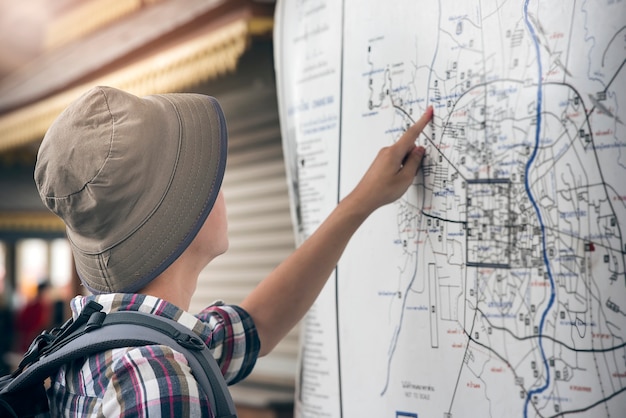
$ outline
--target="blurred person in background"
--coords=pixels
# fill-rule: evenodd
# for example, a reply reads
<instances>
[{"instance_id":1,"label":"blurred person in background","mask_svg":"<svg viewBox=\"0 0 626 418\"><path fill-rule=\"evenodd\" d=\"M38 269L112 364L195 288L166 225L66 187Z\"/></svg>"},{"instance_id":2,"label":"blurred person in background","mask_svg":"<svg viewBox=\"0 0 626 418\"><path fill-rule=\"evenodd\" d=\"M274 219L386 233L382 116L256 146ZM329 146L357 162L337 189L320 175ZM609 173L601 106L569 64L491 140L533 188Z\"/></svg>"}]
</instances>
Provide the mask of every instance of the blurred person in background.
<instances>
[{"instance_id":1,"label":"blurred person in background","mask_svg":"<svg viewBox=\"0 0 626 418\"><path fill-rule=\"evenodd\" d=\"M29 347L34 338L44 330L48 329L52 323L52 305L48 297L48 292L51 284L47 281L41 281L37 287L37 292L34 298L29 301L17 312L15 320L15 329L17 336L17 346L16 351L23 354Z\"/></svg>"},{"instance_id":2,"label":"blurred person in background","mask_svg":"<svg viewBox=\"0 0 626 418\"><path fill-rule=\"evenodd\" d=\"M10 305L6 300L6 298L0 295L0 335L3 335L0 339L0 375L4 375L13 371L13 367L9 359L9 355L14 347L14 323L15 321L13 311Z\"/></svg>"}]
</instances>

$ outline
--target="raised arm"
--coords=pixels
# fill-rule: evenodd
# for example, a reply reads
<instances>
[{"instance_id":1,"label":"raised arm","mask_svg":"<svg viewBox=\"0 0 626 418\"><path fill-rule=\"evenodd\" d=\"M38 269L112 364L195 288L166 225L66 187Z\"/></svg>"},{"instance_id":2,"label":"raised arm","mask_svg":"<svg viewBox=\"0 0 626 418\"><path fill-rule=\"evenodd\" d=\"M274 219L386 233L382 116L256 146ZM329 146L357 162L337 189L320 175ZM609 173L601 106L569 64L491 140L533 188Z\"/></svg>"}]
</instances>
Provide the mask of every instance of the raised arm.
<instances>
[{"instance_id":1,"label":"raised arm","mask_svg":"<svg viewBox=\"0 0 626 418\"><path fill-rule=\"evenodd\" d=\"M372 212L383 205L393 202L403 195L411 184L420 166L425 150L415 145L415 141L432 116L434 110L430 106L422 117L404 133L395 144L381 149L368 170L353 191L343 199L314 233L253 290L251 294L240 305L249 312L255 322L261 342L261 355L268 354L275 346L304 315L316 299L336 265L352 235Z\"/></svg>"}]
</instances>

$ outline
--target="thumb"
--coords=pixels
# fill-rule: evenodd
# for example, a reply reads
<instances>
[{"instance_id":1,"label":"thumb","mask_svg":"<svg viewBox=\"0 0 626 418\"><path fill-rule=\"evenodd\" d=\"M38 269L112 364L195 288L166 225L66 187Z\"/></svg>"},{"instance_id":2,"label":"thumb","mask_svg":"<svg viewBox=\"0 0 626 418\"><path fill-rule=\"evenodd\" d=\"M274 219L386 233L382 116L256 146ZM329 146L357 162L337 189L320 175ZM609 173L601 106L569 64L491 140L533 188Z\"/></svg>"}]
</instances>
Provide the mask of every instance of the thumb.
<instances>
[{"instance_id":1,"label":"thumb","mask_svg":"<svg viewBox=\"0 0 626 418\"><path fill-rule=\"evenodd\" d=\"M425 154L425 148L421 146L415 146L407 156L401 169L402 174L412 179L417 173L421 165L421 163Z\"/></svg>"}]
</instances>

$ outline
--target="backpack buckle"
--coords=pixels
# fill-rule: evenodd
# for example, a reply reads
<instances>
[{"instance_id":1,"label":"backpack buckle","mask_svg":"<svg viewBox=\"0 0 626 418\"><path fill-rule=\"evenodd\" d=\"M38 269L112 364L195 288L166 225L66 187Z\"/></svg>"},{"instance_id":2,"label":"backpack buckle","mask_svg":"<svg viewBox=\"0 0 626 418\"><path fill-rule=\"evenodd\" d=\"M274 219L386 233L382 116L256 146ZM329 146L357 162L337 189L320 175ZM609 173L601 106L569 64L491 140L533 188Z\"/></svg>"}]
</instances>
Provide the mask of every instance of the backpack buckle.
<instances>
[{"instance_id":1,"label":"backpack buckle","mask_svg":"<svg viewBox=\"0 0 626 418\"><path fill-rule=\"evenodd\" d=\"M95 329L101 328L105 319L107 314L103 312L99 311L95 312L93 312L89 318L86 325L85 326L85 332L89 332Z\"/></svg>"},{"instance_id":2,"label":"backpack buckle","mask_svg":"<svg viewBox=\"0 0 626 418\"><path fill-rule=\"evenodd\" d=\"M46 347L47 347L55 340L55 336L51 334L46 331L44 331L33 340L28 349L21 360L15 373L17 375L27 366L37 361L41 356Z\"/></svg>"},{"instance_id":3,"label":"backpack buckle","mask_svg":"<svg viewBox=\"0 0 626 418\"><path fill-rule=\"evenodd\" d=\"M193 350L202 350L205 345L203 341L198 337L180 333L181 332L177 332L173 335L173 339L182 346L188 349Z\"/></svg>"}]
</instances>

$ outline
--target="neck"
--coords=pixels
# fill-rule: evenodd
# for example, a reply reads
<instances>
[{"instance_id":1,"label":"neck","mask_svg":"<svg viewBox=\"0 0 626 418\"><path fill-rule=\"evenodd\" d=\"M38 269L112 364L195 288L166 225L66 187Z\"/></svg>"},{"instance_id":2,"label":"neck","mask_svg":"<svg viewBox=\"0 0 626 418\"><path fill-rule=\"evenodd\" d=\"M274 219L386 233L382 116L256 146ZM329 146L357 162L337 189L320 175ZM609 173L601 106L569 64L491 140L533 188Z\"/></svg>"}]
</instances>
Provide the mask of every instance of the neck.
<instances>
[{"instance_id":1,"label":"neck","mask_svg":"<svg viewBox=\"0 0 626 418\"><path fill-rule=\"evenodd\" d=\"M202 267L186 261L185 252L177 260L162 273L146 286L137 293L140 293L157 297L173 304L182 309L187 311L190 305L191 299L196 288L199 275Z\"/></svg>"}]
</instances>

